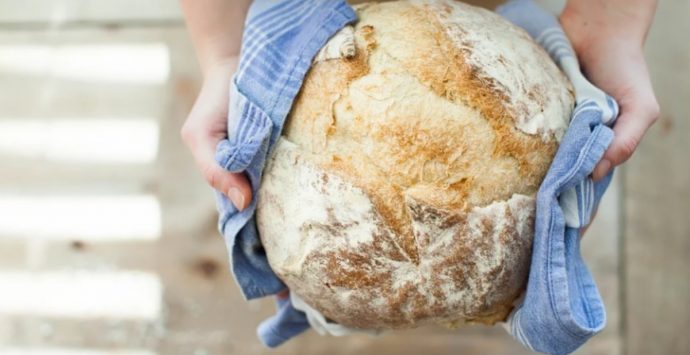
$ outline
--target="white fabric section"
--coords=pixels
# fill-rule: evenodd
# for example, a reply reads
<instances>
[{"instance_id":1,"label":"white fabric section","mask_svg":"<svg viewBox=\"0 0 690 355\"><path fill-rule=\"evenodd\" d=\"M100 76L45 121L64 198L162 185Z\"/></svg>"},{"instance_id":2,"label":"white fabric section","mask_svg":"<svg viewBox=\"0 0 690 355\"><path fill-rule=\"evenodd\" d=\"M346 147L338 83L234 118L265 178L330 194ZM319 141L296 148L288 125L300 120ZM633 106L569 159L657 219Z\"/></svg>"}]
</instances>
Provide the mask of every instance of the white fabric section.
<instances>
[{"instance_id":1,"label":"white fabric section","mask_svg":"<svg viewBox=\"0 0 690 355\"><path fill-rule=\"evenodd\" d=\"M608 124L614 117L614 113L609 106L607 102L607 97L605 93L590 83L581 73L577 59L574 57L567 56L560 59L558 64L570 80L575 90L576 96L576 104L579 105L586 99L592 99L603 111L603 116L604 124Z\"/></svg>"},{"instance_id":2,"label":"white fabric section","mask_svg":"<svg viewBox=\"0 0 690 355\"><path fill-rule=\"evenodd\" d=\"M563 193L559 198L559 203L564 215L566 225L573 228L577 228L582 227L580 221L577 196L576 187L572 187Z\"/></svg>"},{"instance_id":3,"label":"white fabric section","mask_svg":"<svg viewBox=\"0 0 690 355\"><path fill-rule=\"evenodd\" d=\"M358 333L364 333L373 336L381 334L382 330L357 329L348 327L335 323L330 322L319 312L310 306L305 302L294 292L290 292L290 298L294 308L305 313L308 321L311 326L318 334L323 335L328 334L334 336L343 336Z\"/></svg>"},{"instance_id":4,"label":"white fabric section","mask_svg":"<svg viewBox=\"0 0 690 355\"><path fill-rule=\"evenodd\" d=\"M613 112L607 101L607 95L601 90L590 83L581 72L576 56L567 55L559 58L558 63L559 66L570 80L574 88L576 96L576 105L581 105L587 100L591 100L595 102L599 108L603 111L602 120L604 124L609 124L616 117L617 113ZM573 228L580 228L584 226L582 221L590 219L588 214L592 211L579 211L576 187L572 187L561 195L559 199L559 203L564 213L566 225ZM582 182L581 187L584 193L594 193L586 190L592 189L591 183L589 187Z\"/></svg>"},{"instance_id":5,"label":"white fabric section","mask_svg":"<svg viewBox=\"0 0 690 355\"><path fill-rule=\"evenodd\" d=\"M345 27L333 36L319 52L318 52L313 61L314 63L331 59L346 58L350 58L355 56L356 50L354 30L353 26L350 25Z\"/></svg>"},{"instance_id":6,"label":"white fabric section","mask_svg":"<svg viewBox=\"0 0 690 355\"><path fill-rule=\"evenodd\" d=\"M501 326L510 334L514 337L518 339L521 343L533 351L534 349L529 342L529 340L523 334L518 321L521 313L519 311L521 308L525 298L526 292L523 292L520 297L513 302L514 308L508 316L505 322L498 322L497 324Z\"/></svg>"}]
</instances>

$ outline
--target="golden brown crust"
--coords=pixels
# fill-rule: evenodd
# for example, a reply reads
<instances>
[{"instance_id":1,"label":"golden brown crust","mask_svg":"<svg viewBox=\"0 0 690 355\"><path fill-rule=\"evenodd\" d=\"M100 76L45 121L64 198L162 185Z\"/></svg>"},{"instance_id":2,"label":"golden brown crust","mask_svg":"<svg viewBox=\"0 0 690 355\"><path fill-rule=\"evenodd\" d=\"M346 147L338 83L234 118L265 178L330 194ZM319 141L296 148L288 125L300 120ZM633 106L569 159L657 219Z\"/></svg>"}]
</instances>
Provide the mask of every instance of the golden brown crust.
<instances>
[{"instance_id":1,"label":"golden brown crust","mask_svg":"<svg viewBox=\"0 0 690 355\"><path fill-rule=\"evenodd\" d=\"M558 145L554 136L530 135L516 128L517 122L524 119L527 104L544 109L549 104L545 85L567 92L568 88L555 66L544 64L545 77L534 79L519 98L469 57L476 50L470 41L463 44L450 37L443 16L455 16L451 6L432 7L402 1L358 7L359 21L355 26L356 56L317 62L311 68L291 112L283 133L291 148L280 147L269 162L259 196L257 223L272 266L278 275L310 305L343 325L364 328L397 328L414 326L426 322L473 322L492 323L505 317L524 284L528 265L535 194ZM292 215L293 200L313 193L313 214ZM535 64L550 63L548 57L520 32L510 35L534 49ZM521 70L509 51L495 59L509 70ZM367 201L368 209L345 205L345 196ZM486 17L485 22L500 21L478 10L465 9ZM458 26L463 31L487 31L491 29ZM311 185L304 183L312 174L319 174ZM348 240L362 237L371 241L354 243ZM300 163L286 164L275 159L291 159ZM361 236L363 228L370 231L368 236Z\"/></svg>"},{"instance_id":2,"label":"golden brown crust","mask_svg":"<svg viewBox=\"0 0 690 355\"><path fill-rule=\"evenodd\" d=\"M257 226L272 266L290 288L327 317L347 326L362 328L407 328L430 322L449 324L471 322L492 323L505 317L524 284L528 269L533 223L534 202L532 198L516 195L510 199L464 213L442 210L408 198L405 205L412 221L412 228L420 260L415 263L399 245L397 237L385 223L365 192L337 175L322 170L293 144L281 139L271 157L260 193Z\"/></svg>"}]
</instances>

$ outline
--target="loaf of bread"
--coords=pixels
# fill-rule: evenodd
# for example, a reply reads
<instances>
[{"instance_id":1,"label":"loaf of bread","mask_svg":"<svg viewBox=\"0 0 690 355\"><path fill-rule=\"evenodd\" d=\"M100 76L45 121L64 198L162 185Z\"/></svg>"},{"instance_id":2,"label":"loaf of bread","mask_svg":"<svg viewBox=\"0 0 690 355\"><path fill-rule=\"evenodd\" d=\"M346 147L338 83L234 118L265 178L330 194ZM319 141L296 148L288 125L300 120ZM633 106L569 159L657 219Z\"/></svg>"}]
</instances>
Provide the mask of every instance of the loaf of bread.
<instances>
[{"instance_id":1,"label":"loaf of bread","mask_svg":"<svg viewBox=\"0 0 690 355\"><path fill-rule=\"evenodd\" d=\"M457 324L476 322L490 324L504 320L524 288L528 274L535 213L535 196L567 126L574 103L570 84L545 52L523 31L490 11L449 0L427 0L361 4L355 7L360 21L335 35L315 59L291 111L283 133L271 153L258 194L257 226L272 269L297 295L328 318L348 327L374 329L408 328L428 323Z\"/></svg>"}]
</instances>

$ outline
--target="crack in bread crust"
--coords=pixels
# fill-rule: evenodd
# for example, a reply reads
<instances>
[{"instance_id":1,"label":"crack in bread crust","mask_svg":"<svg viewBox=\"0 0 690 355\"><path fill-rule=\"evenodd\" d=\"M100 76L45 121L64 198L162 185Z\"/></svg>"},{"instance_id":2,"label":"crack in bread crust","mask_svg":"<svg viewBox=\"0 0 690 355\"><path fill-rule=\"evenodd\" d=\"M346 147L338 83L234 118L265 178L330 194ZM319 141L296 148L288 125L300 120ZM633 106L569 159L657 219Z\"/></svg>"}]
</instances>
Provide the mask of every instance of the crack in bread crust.
<instances>
[{"instance_id":1,"label":"crack in bread crust","mask_svg":"<svg viewBox=\"0 0 690 355\"><path fill-rule=\"evenodd\" d=\"M534 197L558 145L558 120L568 120L574 100L568 83L546 55L526 35L495 15L474 7L441 0L387 2L356 7L360 20L354 25L355 55L313 63L286 123L283 134L268 161L258 198L257 225L272 268L290 288L325 316L347 326L363 328L406 328L430 322L457 324L468 322L492 323L504 318L524 286L528 270L534 215ZM478 34L516 42L521 49L484 48ZM528 134L520 126L542 112L557 117L532 133ZM544 74L529 77L534 69Z\"/></svg>"}]
</instances>

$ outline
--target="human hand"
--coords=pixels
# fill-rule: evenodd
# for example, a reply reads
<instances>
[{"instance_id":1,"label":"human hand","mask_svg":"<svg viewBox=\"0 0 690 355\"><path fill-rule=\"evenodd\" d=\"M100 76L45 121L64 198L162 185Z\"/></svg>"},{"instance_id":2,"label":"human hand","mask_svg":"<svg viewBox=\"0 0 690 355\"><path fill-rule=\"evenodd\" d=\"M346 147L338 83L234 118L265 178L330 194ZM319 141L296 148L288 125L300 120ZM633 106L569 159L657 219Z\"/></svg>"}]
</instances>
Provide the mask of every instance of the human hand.
<instances>
[{"instance_id":1,"label":"human hand","mask_svg":"<svg viewBox=\"0 0 690 355\"><path fill-rule=\"evenodd\" d=\"M243 210L250 203L252 196L251 187L244 173L231 173L222 168L215 160L215 153L218 142L227 137L227 119L229 99L229 86L232 76L237 66L237 57L232 57L226 61L214 64L206 70L204 82L194 105L181 130L182 139L191 151L197 164L205 179L212 187L228 196L238 210Z\"/></svg>"},{"instance_id":2,"label":"human hand","mask_svg":"<svg viewBox=\"0 0 690 355\"><path fill-rule=\"evenodd\" d=\"M594 10L578 7L579 2L569 2L560 17L560 21L576 52L584 73L591 82L615 98L620 107L620 114L613 128L614 134L613 141L592 173L592 178L596 181L606 176L612 168L626 161L631 156L649 127L659 118L659 106L655 97L643 53L644 38L654 9L642 11L628 13L625 9L617 8L612 4L606 5L596 14L585 12ZM616 23L626 23L625 27Z\"/></svg>"}]
</instances>

